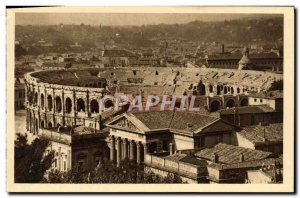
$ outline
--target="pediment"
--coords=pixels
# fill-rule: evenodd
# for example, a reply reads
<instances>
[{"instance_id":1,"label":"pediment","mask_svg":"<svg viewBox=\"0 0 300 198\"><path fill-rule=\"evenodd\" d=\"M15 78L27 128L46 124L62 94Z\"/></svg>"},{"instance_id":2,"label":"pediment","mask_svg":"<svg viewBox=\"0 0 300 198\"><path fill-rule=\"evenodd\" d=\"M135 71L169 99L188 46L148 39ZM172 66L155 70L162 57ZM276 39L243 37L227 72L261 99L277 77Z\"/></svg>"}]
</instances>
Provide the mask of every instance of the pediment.
<instances>
[{"instance_id":1,"label":"pediment","mask_svg":"<svg viewBox=\"0 0 300 198\"><path fill-rule=\"evenodd\" d=\"M234 128L234 126L230 125L231 124L225 122L221 120L217 120L219 121L213 123L206 127L201 130L201 132L215 132L228 131L232 131Z\"/></svg>"},{"instance_id":2,"label":"pediment","mask_svg":"<svg viewBox=\"0 0 300 198\"><path fill-rule=\"evenodd\" d=\"M130 120L125 116L123 116L115 120L108 124L109 127L113 127L120 128L131 131L142 132L143 130L142 131L138 125L137 127L137 124Z\"/></svg>"}]
</instances>

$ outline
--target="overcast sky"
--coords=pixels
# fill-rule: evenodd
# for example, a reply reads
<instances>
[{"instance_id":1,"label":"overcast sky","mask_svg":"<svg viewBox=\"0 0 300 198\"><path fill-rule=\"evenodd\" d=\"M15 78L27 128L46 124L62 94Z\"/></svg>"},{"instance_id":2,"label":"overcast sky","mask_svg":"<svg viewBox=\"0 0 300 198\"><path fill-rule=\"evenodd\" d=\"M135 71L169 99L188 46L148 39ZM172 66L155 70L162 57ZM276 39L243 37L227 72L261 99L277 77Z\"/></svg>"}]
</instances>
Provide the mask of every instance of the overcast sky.
<instances>
[{"instance_id":1,"label":"overcast sky","mask_svg":"<svg viewBox=\"0 0 300 198\"><path fill-rule=\"evenodd\" d=\"M79 24L83 23L87 25L140 25L155 24L166 23L164 24L186 23L197 20L202 21L221 21L233 19L246 18L274 17L274 15L250 14L148 14L134 14L102 13L16 13L16 24L19 25L54 25L62 23L65 24Z\"/></svg>"}]
</instances>

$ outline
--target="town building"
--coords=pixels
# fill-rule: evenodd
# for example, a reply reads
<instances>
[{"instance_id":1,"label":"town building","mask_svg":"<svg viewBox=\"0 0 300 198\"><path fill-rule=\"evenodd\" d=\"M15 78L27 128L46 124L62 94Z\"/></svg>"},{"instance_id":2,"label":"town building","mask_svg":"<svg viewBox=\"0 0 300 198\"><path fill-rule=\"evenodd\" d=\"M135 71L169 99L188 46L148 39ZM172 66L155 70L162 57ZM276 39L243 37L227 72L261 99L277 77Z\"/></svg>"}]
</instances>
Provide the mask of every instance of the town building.
<instances>
[{"instance_id":1,"label":"town building","mask_svg":"<svg viewBox=\"0 0 300 198\"><path fill-rule=\"evenodd\" d=\"M265 124L261 123L261 124L253 126L249 126L245 127L240 131L234 133L233 144L234 144L241 147L254 149L266 151L281 154L283 153L283 125L282 123L270 124Z\"/></svg>"},{"instance_id":2,"label":"town building","mask_svg":"<svg viewBox=\"0 0 300 198\"><path fill-rule=\"evenodd\" d=\"M254 105L252 106L246 106L236 107L225 109L220 110L219 112L220 114L220 118L230 123L235 125L245 127L243 126L257 125L261 123L282 123L283 121L283 113L281 112L275 111L274 109L267 105Z\"/></svg>"}]
</instances>

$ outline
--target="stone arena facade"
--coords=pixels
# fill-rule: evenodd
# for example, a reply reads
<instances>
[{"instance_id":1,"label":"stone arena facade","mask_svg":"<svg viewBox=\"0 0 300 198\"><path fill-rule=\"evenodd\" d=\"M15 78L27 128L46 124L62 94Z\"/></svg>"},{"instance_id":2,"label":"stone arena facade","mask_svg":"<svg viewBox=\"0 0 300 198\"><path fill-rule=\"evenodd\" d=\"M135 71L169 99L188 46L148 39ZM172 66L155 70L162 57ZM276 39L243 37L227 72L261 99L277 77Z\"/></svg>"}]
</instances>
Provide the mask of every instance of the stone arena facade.
<instances>
[{"instance_id":1,"label":"stone arena facade","mask_svg":"<svg viewBox=\"0 0 300 198\"><path fill-rule=\"evenodd\" d=\"M177 96L186 95L195 95L199 96L199 105L204 107L211 112L217 111L220 109L248 105L248 96L251 91L255 92L266 91L270 88L273 82L283 80L282 74L277 74L269 72L263 72L242 70L242 71L223 69L191 68L160 68L156 67L148 68L134 68L93 68L82 70L79 69L39 71L26 74L25 79L25 104L27 115L27 130L33 133L38 133L40 128L48 128L62 126L82 125L86 118L93 118L100 114L99 109L99 100L106 94L112 94L121 93L135 95L140 93L158 95L173 95Z\"/></svg>"}]
</instances>

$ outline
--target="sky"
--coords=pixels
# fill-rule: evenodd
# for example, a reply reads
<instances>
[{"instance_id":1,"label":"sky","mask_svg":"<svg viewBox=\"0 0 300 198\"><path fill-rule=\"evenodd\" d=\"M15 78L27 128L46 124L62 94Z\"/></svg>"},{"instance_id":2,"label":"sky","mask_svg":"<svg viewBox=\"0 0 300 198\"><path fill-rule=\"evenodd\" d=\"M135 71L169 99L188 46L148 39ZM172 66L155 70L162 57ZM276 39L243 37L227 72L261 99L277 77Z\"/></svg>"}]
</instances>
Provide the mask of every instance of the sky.
<instances>
[{"instance_id":1,"label":"sky","mask_svg":"<svg viewBox=\"0 0 300 198\"><path fill-rule=\"evenodd\" d=\"M221 21L235 19L245 18L252 17L250 18L271 17L275 15L251 14L190 14L174 14L170 13L160 14L162 13L153 14L149 13L145 14L135 13L137 14L129 13L64 13L16 13L16 25L56 25L61 23L64 24L80 24L84 23L86 25L108 25L112 26L125 25L152 25L164 23L167 24L179 24L186 23L197 20L202 21Z\"/></svg>"}]
</instances>

